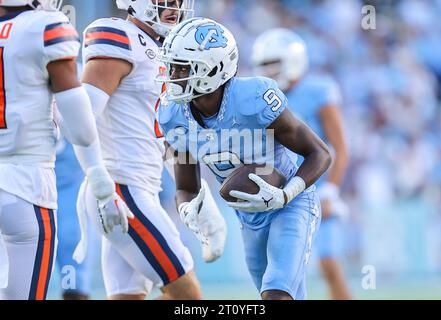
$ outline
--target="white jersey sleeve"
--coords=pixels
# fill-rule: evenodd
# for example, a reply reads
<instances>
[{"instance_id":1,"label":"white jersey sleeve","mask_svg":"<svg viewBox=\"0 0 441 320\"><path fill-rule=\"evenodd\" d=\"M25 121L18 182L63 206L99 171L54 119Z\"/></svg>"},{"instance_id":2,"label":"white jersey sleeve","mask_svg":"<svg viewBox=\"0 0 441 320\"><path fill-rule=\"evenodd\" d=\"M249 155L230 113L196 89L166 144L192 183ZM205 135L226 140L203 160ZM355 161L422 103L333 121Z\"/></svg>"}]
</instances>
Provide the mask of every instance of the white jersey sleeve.
<instances>
[{"instance_id":1,"label":"white jersey sleeve","mask_svg":"<svg viewBox=\"0 0 441 320\"><path fill-rule=\"evenodd\" d=\"M97 20L88 26L84 31L83 52L83 60L85 64L91 59L99 57L121 59L127 61L133 65L135 65L135 60L132 46L130 38L126 29L128 24L122 23L124 20L113 18L106 18Z\"/></svg>"},{"instance_id":2,"label":"white jersey sleeve","mask_svg":"<svg viewBox=\"0 0 441 320\"><path fill-rule=\"evenodd\" d=\"M68 59L77 59L81 45L79 35L66 16L60 12L53 12L46 17L43 35L43 65L44 67L49 63L53 61Z\"/></svg>"}]
</instances>

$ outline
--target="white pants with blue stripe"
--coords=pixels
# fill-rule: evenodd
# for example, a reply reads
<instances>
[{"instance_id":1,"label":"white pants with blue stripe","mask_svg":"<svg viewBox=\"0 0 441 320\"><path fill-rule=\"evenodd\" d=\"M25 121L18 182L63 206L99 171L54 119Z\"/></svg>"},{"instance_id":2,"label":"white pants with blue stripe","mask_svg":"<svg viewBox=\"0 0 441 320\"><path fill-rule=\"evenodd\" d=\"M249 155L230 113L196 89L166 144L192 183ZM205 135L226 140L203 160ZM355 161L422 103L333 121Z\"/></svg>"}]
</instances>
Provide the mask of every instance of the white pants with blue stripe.
<instances>
[{"instance_id":1,"label":"white pants with blue stripe","mask_svg":"<svg viewBox=\"0 0 441 320\"><path fill-rule=\"evenodd\" d=\"M128 234L123 234L118 226L113 232L103 237L102 250L102 261L103 275L106 291L108 296L123 294L149 294L153 286L160 288L176 280L193 269L193 261L189 250L185 247L173 222L161 206L159 200L159 196L137 187L116 184L116 188L118 193L127 204L136 218L128 221L130 225ZM86 210L89 217L94 223L98 231L102 233L102 227L98 215L96 201L90 189L86 188Z\"/></svg>"},{"instance_id":2,"label":"white pants with blue stripe","mask_svg":"<svg viewBox=\"0 0 441 320\"><path fill-rule=\"evenodd\" d=\"M45 300L53 268L56 252L57 243L56 226L56 211L39 207L5 191L0 189L0 242L0 269L3 273L0 278L7 281L0 285L0 295L0 300Z\"/></svg>"}]
</instances>

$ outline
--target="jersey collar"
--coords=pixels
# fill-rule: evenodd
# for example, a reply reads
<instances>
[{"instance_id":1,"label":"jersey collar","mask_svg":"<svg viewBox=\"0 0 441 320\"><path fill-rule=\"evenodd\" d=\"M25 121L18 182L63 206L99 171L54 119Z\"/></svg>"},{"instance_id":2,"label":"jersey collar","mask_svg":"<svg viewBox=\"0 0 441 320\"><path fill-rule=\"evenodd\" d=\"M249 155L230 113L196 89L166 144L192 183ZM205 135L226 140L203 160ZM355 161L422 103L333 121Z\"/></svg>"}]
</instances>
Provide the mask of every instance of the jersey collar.
<instances>
[{"instance_id":1,"label":"jersey collar","mask_svg":"<svg viewBox=\"0 0 441 320\"><path fill-rule=\"evenodd\" d=\"M23 11L19 11L7 14L1 17L0 18L0 22L1 22L5 21L10 20L16 17L22 13L29 11L31 10L21 10Z\"/></svg>"},{"instance_id":2,"label":"jersey collar","mask_svg":"<svg viewBox=\"0 0 441 320\"><path fill-rule=\"evenodd\" d=\"M146 35L160 48L163 46L163 40L164 40L161 36L160 40L158 40L152 37L151 35L144 31L144 30L134 23L130 21L133 25L134 25L141 31Z\"/></svg>"},{"instance_id":3,"label":"jersey collar","mask_svg":"<svg viewBox=\"0 0 441 320\"><path fill-rule=\"evenodd\" d=\"M231 80L226 83L221 104L214 127L209 129L214 129L219 128L222 121L223 121L230 97L230 89L232 81ZM198 123L203 129L208 129L206 125L200 112L189 103L184 106L184 111L189 121Z\"/></svg>"}]
</instances>

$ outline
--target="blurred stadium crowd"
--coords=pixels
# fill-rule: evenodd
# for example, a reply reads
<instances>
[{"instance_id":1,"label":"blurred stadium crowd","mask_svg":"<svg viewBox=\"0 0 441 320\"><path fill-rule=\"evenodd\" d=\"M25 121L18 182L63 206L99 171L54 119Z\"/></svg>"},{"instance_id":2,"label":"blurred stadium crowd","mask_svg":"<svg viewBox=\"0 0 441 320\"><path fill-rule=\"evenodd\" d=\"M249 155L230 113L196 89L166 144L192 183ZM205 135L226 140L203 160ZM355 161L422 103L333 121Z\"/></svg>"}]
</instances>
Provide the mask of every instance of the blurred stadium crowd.
<instances>
[{"instance_id":1,"label":"blurred stadium crowd","mask_svg":"<svg viewBox=\"0 0 441 320\"><path fill-rule=\"evenodd\" d=\"M351 153L351 161L344 188L344 197L350 205L351 213L347 226L348 257L355 265L372 264L385 273L394 273L414 274L440 271L441 263L441 118L441 26L438 19L441 14L441 0L370 1L350 0L271 0L205 0L198 3L199 14L221 21L232 30L238 40L241 53L240 75L251 75L249 59L253 42L260 33L274 27L285 27L293 30L303 37L308 46L312 71L330 73L340 84L344 100L343 107L347 136ZM376 13L376 29L364 31L361 26L363 5L375 5Z\"/></svg>"}]
</instances>

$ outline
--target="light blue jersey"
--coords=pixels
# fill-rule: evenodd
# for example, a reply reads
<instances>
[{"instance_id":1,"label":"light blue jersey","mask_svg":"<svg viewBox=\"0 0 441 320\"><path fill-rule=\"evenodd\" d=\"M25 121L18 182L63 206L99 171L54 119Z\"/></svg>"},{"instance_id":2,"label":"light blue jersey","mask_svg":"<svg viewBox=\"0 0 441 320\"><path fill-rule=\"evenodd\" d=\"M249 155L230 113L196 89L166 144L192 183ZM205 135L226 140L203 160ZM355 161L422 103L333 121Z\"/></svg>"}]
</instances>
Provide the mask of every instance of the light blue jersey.
<instances>
[{"instance_id":1,"label":"light blue jersey","mask_svg":"<svg viewBox=\"0 0 441 320\"><path fill-rule=\"evenodd\" d=\"M331 77L316 75L309 75L302 80L290 91L285 94L290 102L290 109L297 117L303 121L327 144L329 144L326 136L320 116L320 111L324 108L331 105L338 107L341 105L341 95L338 84ZM326 179L326 175L323 175L316 184L317 186ZM303 162L303 158L299 156L298 165L299 165Z\"/></svg>"},{"instance_id":2,"label":"light blue jersey","mask_svg":"<svg viewBox=\"0 0 441 320\"><path fill-rule=\"evenodd\" d=\"M326 76L310 75L301 80L292 90L287 93L293 113L310 127L325 143L329 144L326 136L320 116L320 111L327 106L339 107L341 104L341 96L338 84L331 78ZM316 244L320 258L326 258L337 257L342 254L343 250L341 221L333 215L329 218L322 221L320 231L317 236ZM326 179L326 173L315 183L319 187ZM303 160L303 157L299 157L299 166Z\"/></svg>"},{"instance_id":3,"label":"light blue jersey","mask_svg":"<svg viewBox=\"0 0 441 320\"><path fill-rule=\"evenodd\" d=\"M221 184L234 170L245 164L260 163L266 163L276 168L289 180L297 171L297 156L291 152L272 138L266 130L279 115L284 111L288 104L286 96L278 89L276 82L267 78L233 78L226 86L222 103L218 114L210 118L200 117L199 122L195 119L198 117L189 105L180 105L173 103L167 106L161 106L159 112L159 123L167 140L174 149L180 152L189 151L199 162L207 164ZM238 212L239 217L243 223L255 227L262 227L270 223L274 212L269 212L252 214Z\"/></svg>"},{"instance_id":4,"label":"light blue jersey","mask_svg":"<svg viewBox=\"0 0 441 320\"><path fill-rule=\"evenodd\" d=\"M226 86L219 113L207 119L189 105L170 104L159 108L158 120L167 140L174 149L180 152L189 151L198 162L206 163L221 183L237 168L246 164L256 163L261 164L266 163L279 170L289 180L294 176L298 168L296 155L273 139L273 132L267 129L281 114L287 108L288 102L284 94L279 90L275 81L265 78L233 78ZM259 213L250 213L236 212L242 223L242 233L248 269L258 290L262 293L268 290L278 290L286 292L296 299L306 299L305 274L313 239L320 222L320 206L313 186L298 196L282 209Z\"/></svg>"}]
</instances>

